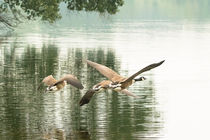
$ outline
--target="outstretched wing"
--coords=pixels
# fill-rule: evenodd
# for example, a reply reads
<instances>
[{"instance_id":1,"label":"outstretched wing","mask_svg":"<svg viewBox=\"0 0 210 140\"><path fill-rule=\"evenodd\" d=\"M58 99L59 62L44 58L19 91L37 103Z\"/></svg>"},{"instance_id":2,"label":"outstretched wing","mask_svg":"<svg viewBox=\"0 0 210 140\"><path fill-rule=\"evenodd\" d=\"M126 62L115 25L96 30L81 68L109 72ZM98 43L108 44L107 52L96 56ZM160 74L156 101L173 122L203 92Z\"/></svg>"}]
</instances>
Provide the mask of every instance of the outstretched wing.
<instances>
[{"instance_id":1,"label":"outstretched wing","mask_svg":"<svg viewBox=\"0 0 210 140\"><path fill-rule=\"evenodd\" d=\"M69 74L65 76L59 80L55 83L53 84L56 85L64 81L65 81L69 84L70 84L75 87L81 89L83 89L84 88L80 81L73 75Z\"/></svg>"},{"instance_id":2,"label":"outstretched wing","mask_svg":"<svg viewBox=\"0 0 210 140\"><path fill-rule=\"evenodd\" d=\"M92 90L88 90L82 98L79 103L80 106L83 106L84 104L88 104L89 102L93 96L95 92L95 90L91 89Z\"/></svg>"},{"instance_id":3,"label":"outstretched wing","mask_svg":"<svg viewBox=\"0 0 210 140\"><path fill-rule=\"evenodd\" d=\"M99 71L99 72L110 80L114 82L119 81L125 78L121 76L117 73L111 69L103 65L93 62L89 60L86 60L87 63L94 68Z\"/></svg>"},{"instance_id":4,"label":"outstretched wing","mask_svg":"<svg viewBox=\"0 0 210 140\"><path fill-rule=\"evenodd\" d=\"M135 78L135 77L144 72L148 71L161 65L165 60L162 61L158 63L155 63L147 66L134 74L128 78L126 79L122 82L120 83L124 83L129 82Z\"/></svg>"},{"instance_id":5,"label":"outstretched wing","mask_svg":"<svg viewBox=\"0 0 210 140\"><path fill-rule=\"evenodd\" d=\"M137 98L138 98L140 97L132 93L126 89L124 89L120 92L129 96L131 96Z\"/></svg>"},{"instance_id":6,"label":"outstretched wing","mask_svg":"<svg viewBox=\"0 0 210 140\"><path fill-rule=\"evenodd\" d=\"M57 81L58 80L54 79L52 75L48 75L50 76L45 77L39 85L37 89L39 90L41 86L43 83L47 85L48 86L55 84Z\"/></svg>"}]
</instances>

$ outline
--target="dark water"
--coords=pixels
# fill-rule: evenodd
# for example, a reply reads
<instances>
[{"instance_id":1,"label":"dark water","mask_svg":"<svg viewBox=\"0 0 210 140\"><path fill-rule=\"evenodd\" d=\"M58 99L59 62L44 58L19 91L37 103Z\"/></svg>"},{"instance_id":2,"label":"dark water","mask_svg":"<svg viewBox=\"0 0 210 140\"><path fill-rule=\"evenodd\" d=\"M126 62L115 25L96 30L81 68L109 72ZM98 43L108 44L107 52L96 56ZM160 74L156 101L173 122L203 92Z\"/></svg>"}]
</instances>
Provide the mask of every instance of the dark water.
<instances>
[{"instance_id":1,"label":"dark water","mask_svg":"<svg viewBox=\"0 0 210 140\"><path fill-rule=\"evenodd\" d=\"M89 104L79 108L78 103L83 94L96 83L104 79L102 76L93 69L87 66L82 60L87 59L95 61L99 63L104 64L117 71L120 69L120 64L113 49L88 49L68 48L66 57L59 56L59 49L57 46L49 45L41 48L30 47L20 48L14 46L9 49L3 47L4 54L2 62L3 66L1 73L1 126L0 130L2 139L41 139L59 137L70 139L141 139L147 139L151 137L156 138L162 136L163 119L161 111L158 108L158 103L156 99L154 83L153 84L152 75L148 75L150 78L146 81L138 84L132 91L137 94L143 97L143 99L135 99L112 92L110 93L106 92L95 96ZM51 74L58 78L67 73L75 74L81 80L86 88L82 91L69 86L64 90L53 94L41 92L36 90L40 81L47 75ZM24 52L20 57L17 53L20 49Z\"/></svg>"},{"instance_id":2,"label":"dark water","mask_svg":"<svg viewBox=\"0 0 210 140\"><path fill-rule=\"evenodd\" d=\"M86 140L90 139L105 140L135 140L168 139L172 140L181 139L209 139L208 130L210 123L209 103L210 83L210 62L210 32L209 1L172 0L168 1L157 0L145 1L134 0L127 2L117 15L111 16L99 16L95 13L68 13L62 9L64 18L52 25L36 22L24 23L10 35L0 37L0 140L45 139L71 139ZM87 90L100 81L106 79L95 70L87 66L83 59L88 59L106 65L125 77L130 75L147 65L165 59L166 61L163 65L149 72L142 74L148 79L133 85L128 90L143 98L136 99L114 92L103 92L94 96L89 104L79 107L78 102ZM85 88L81 91L69 85L63 90L52 94L48 93L44 94L44 89L36 91L40 82L46 75L53 75L57 80L66 74L74 74L81 80Z\"/></svg>"}]
</instances>

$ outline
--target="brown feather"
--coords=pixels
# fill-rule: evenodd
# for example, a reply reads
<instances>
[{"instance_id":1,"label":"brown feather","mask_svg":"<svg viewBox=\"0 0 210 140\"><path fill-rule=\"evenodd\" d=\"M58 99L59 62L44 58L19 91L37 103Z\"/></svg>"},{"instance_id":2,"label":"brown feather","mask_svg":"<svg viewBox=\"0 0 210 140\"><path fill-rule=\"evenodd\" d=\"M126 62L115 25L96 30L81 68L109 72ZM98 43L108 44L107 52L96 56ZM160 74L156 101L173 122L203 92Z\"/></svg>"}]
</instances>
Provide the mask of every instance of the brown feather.
<instances>
[{"instance_id":1,"label":"brown feather","mask_svg":"<svg viewBox=\"0 0 210 140\"><path fill-rule=\"evenodd\" d=\"M94 86L98 87L96 86L101 86L101 87L106 89L107 87L108 89L109 84L113 83L109 80L104 80Z\"/></svg>"},{"instance_id":2,"label":"brown feather","mask_svg":"<svg viewBox=\"0 0 210 140\"><path fill-rule=\"evenodd\" d=\"M37 89L39 90L41 86L43 83L47 85L48 86L50 86L56 83L57 81L58 80L54 79L52 75L48 75L50 76L45 77L39 85Z\"/></svg>"},{"instance_id":3,"label":"brown feather","mask_svg":"<svg viewBox=\"0 0 210 140\"><path fill-rule=\"evenodd\" d=\"M114 82L123 80L125 78L121 76L117 73L111 69L103 65L93 62L89 60L86 60L87 63L94 68L99 71L99 72L110 80Z\"/></svg>"},{"instance_id":4,"label":"brown feather","mask_svg":"<svg viewBox=\"0 0 210 140\"><path fill-rule=\"evenodd\" d=\"M69 74L65 76L59 80L55 83L53 84L56 85L62 83L64 81L65 81L69 84L70 84L75 87L81 89L85 88L83 86L78 79L74 76L70 74Z\"/></svg>"}]
</instances>

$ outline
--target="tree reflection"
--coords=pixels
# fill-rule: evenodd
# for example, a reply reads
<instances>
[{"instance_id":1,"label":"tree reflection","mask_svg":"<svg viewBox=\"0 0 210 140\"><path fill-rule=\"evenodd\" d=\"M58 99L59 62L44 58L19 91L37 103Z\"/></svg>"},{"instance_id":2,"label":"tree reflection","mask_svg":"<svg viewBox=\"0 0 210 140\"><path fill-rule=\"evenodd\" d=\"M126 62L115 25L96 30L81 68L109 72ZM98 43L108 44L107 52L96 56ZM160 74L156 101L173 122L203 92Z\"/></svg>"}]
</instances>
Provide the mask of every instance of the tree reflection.
<instances>
[{"instance_id":1,"label":"tree reflection","mask_svg":"<svg viewBox=\"0 0 210 140\"><path fill-rule=\"evenodd\" d=\"M109 122L108 124L108 128L107 130L109 134L108 137L111 139L137 139L135 138L147 139L148 135L148 133L153 137L157 135L162 127L162 122L158 122L159 117L161 117L156 114L160 114L156 108L157 103L155 100L155 93L153 83L152 81L144 81L144 83L140 83L141 87L136 86L136 90L132 91L132 89L129 90L133 92L141 97L145 97L141 99L132 99L129 97L121 95L120 97L113 97L111 102L109 103L112 104L108 110L109 111L111 112L108 118L107 122ZM148 79L146 80L150 80L152 79Z\"/></svg>"},{"instance_id":2,"label":"tree reflection","mask_svg":"<svg viewBox=\"0 0 210 140\"><path fill-rule=\"evenodd\" d=\"M31 46L27 46L23 48L14 45L12 48L4 47L0 49L4 51L3 62L3 69L1 73L4 85L0 89L2 96L0 103L2 110L1 120L5 120L0 122L1 127L0 131L4 132L2 137L6 139L35 139L59 138L80 139L98 139L102 138L107 139L134 139L147 137L148 133L152 135L158 134L162 126L162 122L159 123L160 113L156 107L156 98L153 82L153 80L148 78L146 81L133 85L129 90L140 96L146 97L142 99L136 99L114 92L107 92L96 94L88 105L80 107L78 103L83 94L95 84L106 78L94 69L88 66L83 60L88 59L105 65L113 69L119 73L120 67L120 62L116 56L115 51L111 49L105 49L99 48L91 49L69 48L62 52L54 45L48 44L38 48ZM78 77L86 88L82 91L69 86L64 90L54 94L41 94L35 91L43 77L52 74L59 77L68 73L73 74Z\"/></svg>"},{"instance_id":3,"label":"tree reflection","mask_svg":"<svg viewBox=\"0 0 210 140\"><path fill-rule=\"evenodd\" d=\"M30 127L38 127L37 124L39 124L39 114L42 114L42 109L43 101L42 97L37 94L33 94L36 90L37 86L36 85L37 81L40 81L39 77L43 77L47 73L52 73L56 68L56 64L58 55L57 48L53 47L54 46L48 47L43 46L42 51L38 52L34 47L29 46L25 48L23 54L19 54L20 49L15 43L11 48L5 47L2 48L4 53L3 62L4 66L1 68L3 69L1 74L3 79L3 85L1 89L2 96L4 97L0 104L4 103L3 109L4 111L2 116L4 121L1 122L1 126L0 131L6 132L4 138L9 139L21 139L27 137L30 131ZM33 123L35 119L37 119L37 123ZM40 61L48 64L43 65ZM46 66L49 66L50 69L46 69Z\"/></svg>"},{"instance_id":4,"label":"tree reflection","mask_svg":"<svg viewBox=\"0 0 210 140\"><path fill-rule=\"evenodd\" d=\"M21 114L20 110L16 109L16 105L17 107L21 101L18 97L16 93L18 90L18 88L14 88L19 86L19 83L16 82L16 79L20 79L17 75L15 70L16 68L16 60L17 62L15 55L17 46L15 45L9 49L4 48L4 61L3 63L7 65L3 67L3 71L2 77L4 85L3 86L3 90L6 92L0 92L3 94L3 98L5 96L8 98L5 98L4 103L5 106L3 110L4 110L3 116L2 117L7 119L2 122L2 131L6 133L6 135L10 135L10 138L15 139L16 135L18 137L22 136L23 138L25 135L24 131L20 124L25 124L25 122L22 122L21 118Z\"/></svg>"}]
</instances>

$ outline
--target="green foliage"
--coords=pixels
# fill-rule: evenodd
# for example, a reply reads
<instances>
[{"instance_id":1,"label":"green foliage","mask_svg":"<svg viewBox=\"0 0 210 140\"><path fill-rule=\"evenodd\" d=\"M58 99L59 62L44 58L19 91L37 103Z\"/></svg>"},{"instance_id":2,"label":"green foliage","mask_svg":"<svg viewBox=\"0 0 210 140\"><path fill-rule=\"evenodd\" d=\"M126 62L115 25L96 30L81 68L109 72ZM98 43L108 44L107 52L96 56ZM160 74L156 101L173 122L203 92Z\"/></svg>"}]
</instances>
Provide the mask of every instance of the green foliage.
<instances>
[{"instance_id":1,"label":"green foliage","mask_svg":"<svg viewBox=\"0 0 210 140\"><path fill-rule=\"evenodd\" d=\"M118 7L123 5L123 0L0 0L0 22L3 22L8 21L2 15L2 13L12 13L13 17L17 20L19 20L21 16L22 17L26 17L28 19L34 19L38 17L39 17L43 20L51 22L51 23L55 21L60 18L61 18L60 9L60 4L64 2L66 3L68 9L74 11L72 10L79 11L95 11L101 13L115 14L118 10Z\"/></svg>"},{"instance_id":2,"label":"green foliage","mask_svg":"<svg viewBox=\"0 0 210 140\"><path fill-rule=\"evenodd\" d=\"M123 5L123 0L65 0L65 1L68 5L68 9L73 10L82 11L80 10L91 11L95 11L100 13L104 13L106 12L110 14L114 14L118 11L118 7Z\"/></svg>"},{"instance_id":3,"label":"green foliage","mask_svg":"<svg viewBox=\"0 0 210 140\"><path fill-rule=\"evenodd\" d=\"M59 5L61 1L59 0L21 0L21 4L20 5L21 9L23 9L27 14L28 19L34 18L36 17L40 17L43 19L41 20L46 20L50 22L54 22L55 20L60 18L61 16L59 12ZM15 0L18 1L20 0Z\"/></svg>"}]
</instances>

